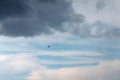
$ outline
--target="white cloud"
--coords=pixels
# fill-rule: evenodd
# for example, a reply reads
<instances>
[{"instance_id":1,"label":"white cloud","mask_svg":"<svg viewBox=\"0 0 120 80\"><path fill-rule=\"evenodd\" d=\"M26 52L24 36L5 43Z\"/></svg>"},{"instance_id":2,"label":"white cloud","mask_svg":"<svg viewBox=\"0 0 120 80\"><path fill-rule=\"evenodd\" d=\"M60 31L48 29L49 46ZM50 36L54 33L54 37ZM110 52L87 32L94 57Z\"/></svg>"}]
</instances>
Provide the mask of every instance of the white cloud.
<instances>
[{"instance_id":1,"label":"white cloud","mask_svg":"<svg viewBox=\"0 0 120 80\"><path fill-rule=\"evenodd\" d=\"M8 55L0 55L0 66L1 64L0 69L0 77L2 74L6 74L10 73L12 74L19 73L23 72L22 73L26 71L27 71L31 72L27 74L29 74L29 76L26 75L27 80L119 80L120 78L119 76L120 72L120 60L108 61L104 61L99 64L94 66L79 67L75 66L77 67L66 67L58 69L52 69L48 68L45 66L41 66L41 60L39 60L34 57L36 55L29 53L23 53L19 54L16 55L14 54ZM61 62L57 62L55 63L53 62L54 64L59 63ZM66 62L65 60L65 62L69 64L69 62ZM81 61L77 61L77 63L79 62ZM43 60L42 62L44 62ZM83 63L85 63L84 61ZM82 61L81 62L82 64Z\"/></svg>"},{"instance_id":2,"label":"white cloud","mask_svg":"<svg viewBox=\"0 0 120 80\"><path fill-rule=\"evenodd\" d=\"M79 13L84 15L89 23L92 23L99 20L113 25L118 26L120 25L119 20L120 22L120 17L119 19L120 15L120 7L119 9L120 5L119 6L120 2L119 0L86 0L86 2L83 0L73 0L73 6L76 13L77 11L78 15ZM103 1L101 2L105 3L104 7L101 11L97 11L96 6L96 5L98 2L99 1Z\"/></svg>"},{"instance_id":3,"label":"white cloud","mask_svg":"<svg viewBox=\"0 0 120 80\"><path fill-rule=\"evenodd\" d=\"M61 64L63 65L70 64L70 65L74 64L72 65L77 64L84 64L99 63L101 60L102 59L98 57L103 56L101 53L92 52L80 51L59 51L61 52L57 51L38 51L40 52L36 52L24 53L25 52L20 53L6 54L1 54L0 57L0 64L3 66L0 66L0 70L4 70L8 69L9 72L9 70L16 71L21 71L34 69L39 68L42 64L47 65L54 65ZM56 57L56 59L52 58L54 59L46 59L42 58L41 60L41 58L37 58L37 56L41 56L43 55ZM57 60L57 56L59 59L59 57L63 57L67 59L63 60ZM86 57L81 57L83 56L88 56L97 57L99 58L94 58L94 59Z\"/></svg>"},{"instance_id":4,"label":"white cloud","mask_svg":"<svg viewBox=\"0 0 120 80\"><path fill-rule=\"evenodd\" d=\"M42 66L41 67L41 63L40 65L36 59L32 57L32 55L28 53L29 54L23 54L25 53L21 54L23 53L19 54L18 53L16 54L4 54L0 55L0 79L5 80L26 80L26 77L29 73L30 72L35 69L41 69L39 68L43 69L46 67Z\"/></svg>"},{"instance_id":5,"label":"white cloud","mask_svg":"<svg viewBox=\"0 0 120 80\"><path fill-rule=\"evenodd\" d=\"M28 53L29 54L21 53L19 54L8 54L0 55L0 65L1 63L0 69L1 71L6 70L3 72L8 72L6 71L10 72L8 71L16 72L20 72L26 70L24 71L29 70L36 68L37 68L37 66L41 67L40 66L37 62L37 60L33 57L32 56L32 55Z\"/></svg>"},{"instance_id":6,"label":"white cloud","mask_svg":"<svg viewBox=\"0 0 120 80\"><path fill-rule=\"evenodd\" d=\"M12 56L6 55L0 55L0 62L4 61L10 58Z\"/></svg>"},{"instance_id":7,"label":"white cloud","mask_svg":"<svg viewBox=\"0 0 120 80\"><path fill-rule=\"evenodd\" d=\"M119 77L120 71L120 62L119 60L115 60L113 61L105 61L100 63L99 65L86 67L80 67L66 68L56 69L50 70L52 69L41 70L37 70L32 72L28 78L28 80L120 80L120 75Z\"/></svg>"}]
</instances>

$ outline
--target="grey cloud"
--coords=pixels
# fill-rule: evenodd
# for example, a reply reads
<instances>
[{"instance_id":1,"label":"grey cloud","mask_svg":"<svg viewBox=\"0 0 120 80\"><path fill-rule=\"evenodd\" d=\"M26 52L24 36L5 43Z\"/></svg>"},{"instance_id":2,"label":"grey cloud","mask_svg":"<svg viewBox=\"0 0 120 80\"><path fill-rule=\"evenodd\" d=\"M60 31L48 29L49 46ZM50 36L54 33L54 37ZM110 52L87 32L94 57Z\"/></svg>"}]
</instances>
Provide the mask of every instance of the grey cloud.
<instances>
[{"instance_id":1,"label":"grey cloud","mask_svg":"<svg viewBox=\"0 0 120 80\"><path fill-rule=\"evenodd\" d=\"M56 0L37 0L40 2L44 2L47 3L45 2L52 3L58 1Z\"/></svg>"},{"instance_id":2,"label":"grey cloud","mask_svg":"<svg viewBox=\"0 0 120 80\"><path fill-rule=\"evenodd\" d=\"M18 16L19 14L19 16L24 14L25 13L27 8L26 1L24 0L0 0L0 20L10 16Z\"/></svg>"},{"instance_id":3,"label":"grey cloud","mask_svg":"<svg viewBox=\"0 0 120 80\"><path fill-rule=\"evenodd\" d=\"M53 32L50 31L50 27L47 27L47 25L45 25L39 22L39 19L31 19L33 18L27 19L22 18L20 19L21 18L17 19L19 18L15 19L11 20L12 19L5 21L7 22L3 23L4 27L2 29L2 33L3 35L12 36L22 36L29 37L30 36L31 37L42 33L49 34Z\"/></svg>"},{"instance_id":4,"label":"grey cloud","mask_svg":"<svg viewBox=\"0 0 120 80\"><path fill-rule=\"evenodd\" d=\"M105 37L112 38L116 38L120 36L120 28L116 26L109 24L103 23L105 22L99 22L99 21L95 23L91 26L91 29L95 28L94 29L93 36L98 37Z\"/></svg>"},{"instance_id":5,"label":"grey cloud","mask_svg":"<svg viewBox=\"0 0 120 80\"><path fill-rule=\"evenodd\" d=\"M95 23L91 24L85 23L78 25L76 25L80 27L75 27L71 32L75 35L82 37L86 37L89 38L87 37L100 38L119 38L120 36L120 27L119 26L115 26L110 24L105 23L101 21L96 21Z\"/></svg>"},{"instance_id":6,"label":"grey cloud","mask_svg":"<svg viewBox=\"0 0 120 80\"><path fill-rule=\"evenodd\" d=\"M103 10L106 5L105 1L103 0L98 0L96 4L96 8L98 11Z\"/></svg>"},{"instance_id":7,"label":"grey cloud","mask_svg":"<svg viewBox=\"0 0 120 80\"><path fill-rule=\"evenodd\" d=\"M69 31L69 29L72 34L82 37L87 37L87 38L91 37L96 38L94 37L117 38L120 36L120 28L117 26L111 25L101 21L97 21L92 24L85 22L85 18L84 16L80 14L76 14L73 9L71 3L72 5L72 1L62 0L7 0L6 2L2 0L0 2L0 20L1 20L0 22L2 26L1 28L0 26L0 35L10 36L15 37L21 36L28 37L36 36L42 34L50 34L54 33L54 29L55 30L62 32ZM98 4L97 2L96 7L98 10L102 10L105 6L105 1L103 0L102 1L98 0ZM67 26L67 28L65 24L69 24ZM14 6L11 6L12 5ZM73 25L74 24L76 25ZM80 25L77 25L78 24Z\"/></svg>"},{"instance_id":8,"label":"grey cloud","mask_svg":"<svg viewBox=\"0 0 120 80\"><path fill-rule=\"evenodd\" d=\"M2 0L0 4L4 3L3 6L4 7L0 6L1 12L5 14L4 16L4 20L1 21L2 26L0 32L1 35L12 36L22 36L29 37L38 35L44 33L44 34L48 34L52 33L52 30L62 31L62 32L66 31L64 27L63 28L64 23L72 23L78 21L80 23L84 21L84 16L77 14L75 14L73 10L71 5L71 1L63 0L28 0L24 1L20 0L16 1L17 0L7 0L6 2ZM28 8L24 7L26 6L30 6ZM11 7L7 6L8 3ZM25 14L27 11L27 17ZM3 16L3 14L0 14L0 16ZM3 12L2 10L3 8ZM5 10L7 11L4 11ZM20 16L21 15L23 16Z\"/></svg>"}]
</instances>

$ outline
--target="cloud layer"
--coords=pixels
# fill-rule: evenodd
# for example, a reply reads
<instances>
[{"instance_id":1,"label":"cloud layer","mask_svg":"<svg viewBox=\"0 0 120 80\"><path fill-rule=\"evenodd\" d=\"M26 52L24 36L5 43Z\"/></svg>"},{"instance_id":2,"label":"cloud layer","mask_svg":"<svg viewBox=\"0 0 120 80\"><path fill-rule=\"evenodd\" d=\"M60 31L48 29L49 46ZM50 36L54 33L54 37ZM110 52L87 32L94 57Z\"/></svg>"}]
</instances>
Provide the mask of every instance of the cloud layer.
<instances>
[{"instance_id":1,"label":"cloud layer","mask_svg":"<svg viewBox=\"0 0 120 80\"><path fill-rule=\"evenodd\" d=\"M18 79L18 80L22 79L23 80L74 80L72 79L77 80L119 80L120 78L119 73L120 75L120 60L103 61L98 64L98 65L82 67L64 67L57 69L53 69L47 68L47 67L40 64L38 60L33 57L33 55L25 54L16 54L18 55L13 54L11 55L0 55L0 65L1 63L0 70L1 70L0 75L1 79L6 80L12 79L14 80ZM11 76L4 77L4 75L9 75Z\"/></svg>"},{"instance_id":2,"label":"cloud layer","mask_svg":"<svg viewBox=\"0 0 120 80\"><path fill-rule=\"evenodd\" d=\"M26 11L26 7L27 7L24 0L5 0L7 1L3 0L0 0L0 20L8 17L12 17L19 16L25 13Z\"/></svg>"},{"instance_id":3,"label":"cloud layer","mask_svg":"<svg viewBox=\"0 0 120 80\"><path fill-rule=\"evenodd\" d=\"M23 36L26 37L30 37L39 35L44 34L52 34L57 31L62 32L66 32L71 33L74 35L76 35L82 37L99 37L112 38L116 38L120 37L120 27L119 20L120 14L119 16L120 11L118 2L119 4L120 2L117 0L114 1L114 2L111 0L106 1L104 0L94 0L90 1L86 0L87 1L79 0L33 0L16 0L6 0L8 1L1 0L0 3L0 35L10 36L15 37Z\"/></svg>"},{"instance_id":4,"label":"cloud layer","mask_svg":"<svg viewBox=\"0 0 120 80\"><path fill-rule=\"evenodd\" d=\"M26 0L28 1L16 0L18 1L14 0L10 1L11 0L4 1L2 0L1 3L3 6L1 5L0 7L2 14L0 14L0 16L3 16L4 18L5 19L1 21L2 27L0 29L0 33L1 35L14 36L33 36L44 33L47 34L53 33L52 32L52 30L55 30L64 32L65 30L64 25L70 23L75 22L75 20L79 20L79 22L83 21L83 16L78 14L78 15L74 13L74 12L71 5L71 1L61 0L50 0L52 1L46 0ZM3 15L4 13L4 17ZM26 15L27 13L27 17ZM27 6L29 7L26 7Z\"/></svg>"},{"instance_id":5,"label":"cloud layer","mask_svg":"<svg viewBox=\"0 0 120 80\"><path fill-rule=\"evenodd\" d=\"M85 37L90 37L94 38L95 37L99 38L103 37L108 38L119 38L120 36L120 26L119 22L120 18L119 20L120 14L119 16L120 11L119 6L120 1L118 0L113 1L111 0L90 0L92 1L86 0L87 1L81 0L74 0L73 5L74 9L76 13L84 15L86 19L85 23L77 25L77 26L78 27L73 29L73 34L80 35L78 36Z\"/></svg>"},{"instance_id":6,"label":"cloud layer","mask_svg":"<svg viewBox=\"0 0 120 80\"><path fill-rule=\"evenodd\" d=\"M119 76L120 72L120 61L118 60L114 60L116 61L108 61L102 62L98 65L89 67L81 67L65 68L52 70L38 71L40 70L33 71L33 74L32 72L30 77L28 77L28 80L119 80L120 78Z\"/></svg>"}]
</instances>

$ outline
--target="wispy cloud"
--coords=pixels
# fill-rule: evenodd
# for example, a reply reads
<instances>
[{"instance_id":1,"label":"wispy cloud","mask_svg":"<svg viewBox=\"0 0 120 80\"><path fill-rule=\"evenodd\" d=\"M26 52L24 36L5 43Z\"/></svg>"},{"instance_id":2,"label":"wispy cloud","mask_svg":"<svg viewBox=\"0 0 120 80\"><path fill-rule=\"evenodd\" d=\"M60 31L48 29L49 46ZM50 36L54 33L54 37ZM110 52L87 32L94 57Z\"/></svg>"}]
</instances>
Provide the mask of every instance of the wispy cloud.
<instances>
[{"instance_id":1,"label":"wispy cloud","mask_svg":"<svg viewBox=\"0 0 120 80\"><path fill-rule=\"evenodd\" d=\"M89 80L87 79L92 80L114 80L112 79L118 80L120 79L119 74L120 74L119 70L120 70L119 66L120 68L120 61L118 60L114 60L116 61L108 61L102 62L98 65L90 67L81 67L65 68L52 70L48 70L50 69L44 71L38 70L32 72L28 78L28 80L41 80L39 79L52 80L50 79L55 80L74 80L72 79L79 80Z\"/></svg>"},{"instance_id":2,"label":"wispy cloud","mask_svg":"<svg viewBox=\"0 0 120 80\"><path fill-rule=\"evenodd\" d=\"M0 66L0 70L3 72L1 73L0 71L0 77L2 73L3 74L6 74L11 73L10 75L12 76L11 74L15 74L26 73L24 72L28 71L26 75L22 76L21 77L25 78L22 80L37 80L42 79L51 80L49 79L58 80L67 80L65 79L74 80L72 79L81 80L79 79L85 80L89 80L87 79L94 80L114 80L112 79L118 80L120 79L119 74L120 74L119 70L120 65L120 61L118 60L104 61L100 62L100 64L92 66L80 67L68 67L70 68L66 67L57 69L53 69L47 68L47 67L40 64L38 60L33 57L33 55L27 54L19 54L15 55L0 55L1 58L5 58L0 61L0 64L2 64L2 66ZM19 78L17 77L17 76L13 78L15 79ZM9 79L12 79L12 77L9 77ZM94 74L91 74L92 73Z\"/></svg>"}]
</instances>

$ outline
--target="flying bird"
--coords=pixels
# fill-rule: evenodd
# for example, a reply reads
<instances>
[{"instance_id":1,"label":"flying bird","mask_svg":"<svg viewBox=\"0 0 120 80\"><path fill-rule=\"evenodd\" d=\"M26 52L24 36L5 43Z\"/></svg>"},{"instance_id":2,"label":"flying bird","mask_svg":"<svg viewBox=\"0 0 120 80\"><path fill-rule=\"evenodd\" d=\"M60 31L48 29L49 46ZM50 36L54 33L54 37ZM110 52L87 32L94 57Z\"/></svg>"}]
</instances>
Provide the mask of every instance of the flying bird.
<instances>
[{"instance_id":1,"label":"flying bird","mask_svg":"<svg viewBox=\"0 0 120 80\"><path fill-rule=\"evenodd\" d=\"M47 47L50 48L50 46Z\"/></svg>"}]
</instances>

